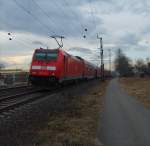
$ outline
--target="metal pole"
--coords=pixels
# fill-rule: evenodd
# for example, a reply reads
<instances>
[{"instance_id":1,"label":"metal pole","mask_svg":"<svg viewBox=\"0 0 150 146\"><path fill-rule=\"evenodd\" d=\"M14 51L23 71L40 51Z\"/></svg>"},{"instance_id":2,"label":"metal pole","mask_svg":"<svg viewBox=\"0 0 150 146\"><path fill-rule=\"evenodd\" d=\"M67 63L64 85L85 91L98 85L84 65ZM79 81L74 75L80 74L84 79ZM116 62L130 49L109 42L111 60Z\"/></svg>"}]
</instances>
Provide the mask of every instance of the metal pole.
<instances>
[{"instance_id":1,"label":"metal pole","mask_svg":"<svg viewBox=\"0 0 150 146\"><path fill-rule=\"evenodd\" d=\"M97 39L101 40L100 41L100 49L101 63L101 79L104 80L104 67L103 54L103 41L101 36L100 38L97 34Z\"/></svg>"},{"instance_id":2,"label":"metal pole","mask_svg":"<svg viewBox=\"0 0 150 146\"><path fill-rule=\"evenodd\" d=\"M109 66L110 76L111 74L111 49L107 50L109 51Z\"/></svg>"},{"instance_id":3,"label":"metal pole","mask_svg":"<svg viewBox=\"0 0 150 146\"><path fill-rule=\"evenodd\" d=\"M101 56L102 68L102 79L103 81L105 76L104 75L104 66L103 53L103 43L102 38L100 38L101 42Z\"/></svg>"}]
</instances>

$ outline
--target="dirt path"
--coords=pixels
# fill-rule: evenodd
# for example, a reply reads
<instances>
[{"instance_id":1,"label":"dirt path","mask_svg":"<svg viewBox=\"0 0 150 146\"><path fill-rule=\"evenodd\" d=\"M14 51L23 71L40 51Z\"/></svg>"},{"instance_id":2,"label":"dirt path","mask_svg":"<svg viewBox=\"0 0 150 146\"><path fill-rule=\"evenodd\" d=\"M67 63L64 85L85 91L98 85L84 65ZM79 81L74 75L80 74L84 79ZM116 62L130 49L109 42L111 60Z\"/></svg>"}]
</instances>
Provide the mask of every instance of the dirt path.
<instances>
[{"instance_id":1,"label":"dirt path","mask_svg":"<svg viewBox=\"0 0 150 146\"><path fill-rule=\"evenodd\" d=\"M113 79L108 86L106 95L105 100L104 114L103 114L100 132L98 135L101 141L108 146L150 146L150 110L147 109L138 102L134 99L136 98L131 97L124 92L120 87L117 79Z\"/></svg>"}]
</instances>

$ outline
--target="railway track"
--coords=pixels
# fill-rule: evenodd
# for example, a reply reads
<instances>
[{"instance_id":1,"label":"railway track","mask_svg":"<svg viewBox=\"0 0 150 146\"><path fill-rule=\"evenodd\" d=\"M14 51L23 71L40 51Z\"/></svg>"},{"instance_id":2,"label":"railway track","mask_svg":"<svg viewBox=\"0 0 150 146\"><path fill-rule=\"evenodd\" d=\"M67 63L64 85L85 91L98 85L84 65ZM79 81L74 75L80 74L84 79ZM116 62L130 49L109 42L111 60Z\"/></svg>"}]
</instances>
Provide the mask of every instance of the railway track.
<instances>
[{"instance_id":1,"label":"railway track","mask_svg":"<svg viewBox=\"0 0 150 146\"><path fill-rule=\"evenodd\" d=\"M56 91L58 91L58 88L54 88L50 90L46 90L42 89L38 88L40 89L33 89L25 92L19 93L12 95L1 97L0 98L0 114L3 114L5 112L9 112L9 111L18 107L20 107L24 105L32 102L41 98L47 97L46 96L51 94L55 92Z\"/></svg>"},{"instance_id":2,"label":"railway track","mask_svg":"<svg viewBox=\"0 0 150 146\"><path fill-rule=\"evenodd\" d=\"M8 91L9 90L10 91L16 89L25 88L29 86L27 85L21 85L23 86L19 86L9 87L2 88L1 87L0 92Z\"/></svg>"},{"instance_id":3,"label":"railway track","mask_svg":"<svg viewBox=\"0 0 150 146\"><path fill-rule=\"evenodd\" d=\"M30 90L36 89L32 86L19 86L21 87L16 87L15 89L15 87L2 90L0 90L0 99L4 97L13 95L25 92L28 92Z\"/></svg>"},{"instance_id":4,"label":"railway track","mask_svg":"<svg viewBox=\"0 0 150 146\"><path fill-rule=\"evenodd\" d=\"M69 87L67 86L62 87L60 86L56 86L50 88L52 89L38 88L24 86L24 89L23 87L19 87L16 89L12 89L10 90L15 90L13 94L12 93L11 95L12 91L7 95L3 94L5 95L0 94L0 115L3 115L3 113L9 113L10 109L12 112L12 110L27 104L32 103L32 102L42 98L44 98L48 96L53 94L54 93L60 92L60 91L65 89Z\"/></svg>"}]
</instances>

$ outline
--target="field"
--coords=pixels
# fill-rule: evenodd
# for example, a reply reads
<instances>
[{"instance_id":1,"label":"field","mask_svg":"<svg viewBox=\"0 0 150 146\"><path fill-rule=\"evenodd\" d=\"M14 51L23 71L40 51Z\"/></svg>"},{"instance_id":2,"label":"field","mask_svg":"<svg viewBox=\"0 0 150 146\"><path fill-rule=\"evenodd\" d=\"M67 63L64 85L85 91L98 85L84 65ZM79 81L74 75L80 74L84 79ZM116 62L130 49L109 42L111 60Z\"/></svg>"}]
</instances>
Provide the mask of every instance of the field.
<instances>
[{"instance_id":1,"label":"field","mask_svg":"<svg viewBox=\"0 0 150 146\"><path fill-rule=\"evenodd\" d=\"M94 146L102 146L102 145L96 138L97 129L100 121L99 122L100 113L102 112L103 108L103 98L106 86L108 82L104 82L104 83L97 84L97 85L87 89L87 90L82 96L74 95L76 96L71 95L69 98L73 100L70 103L70 109L68 110L64 113L55 113L57 114L49 116L49 121L45 127L38 132L38 136L37 143L42 146L47 146L51 145L60 146L64 145L65 146L75 145Z\"/></svg>"},{"instance_id":2,"label":"field","mask_svg":"<svg viewBox=\"0 0 150 146\"><path fill-rule=\"evenodd\" d=\"M131 95L137 98L137 100L138 100L147 107L150 108L150 78L146 77L144 78L124 78L120 79L121 84L124 89L130 94L128 95Z\"/></svg>"}]
</instances>

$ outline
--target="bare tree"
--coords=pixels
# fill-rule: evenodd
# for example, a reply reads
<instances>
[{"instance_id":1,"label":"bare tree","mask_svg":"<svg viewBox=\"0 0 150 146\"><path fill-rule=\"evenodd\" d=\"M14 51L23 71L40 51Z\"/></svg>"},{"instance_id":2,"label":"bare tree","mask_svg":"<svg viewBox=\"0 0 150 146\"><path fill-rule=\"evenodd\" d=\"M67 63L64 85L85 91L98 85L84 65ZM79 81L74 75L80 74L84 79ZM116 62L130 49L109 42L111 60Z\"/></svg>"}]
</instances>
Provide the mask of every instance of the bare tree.
<instances>
[{"instance_id":1,"label":"bare tree","mask_svg":"<svg viewBox=\"0 0 150 146\"><path fill-rule=\"evenodd\" d=\"M147 67L147 66L144 61L143 59L138 59L136 62L135 66L138 71L143 72L144 72L144 71Z\"/></svg>"},{"instance_id":2,"label":"bare tree","mask_svg":"<svg viewBox=\"0 0 150 146\"><path fill-rule=\"evenodd\" d=\"M116 72L117 71L120 75L121 76L129 76L133 75L131 61L122 51L121 49L118 49L116 53L115 63L114 61L115 65Z\"/></svg>"},{"instance_id":3,"label":"bare tree","mask_svg":"<svg viewBox=\"0 0 150 146\"><path fill-rule=\"evenodd\" d=\"M0 63L0 69L6 68L4 67L6 66L2 63Z\"/></svg>"}]
</instances>

